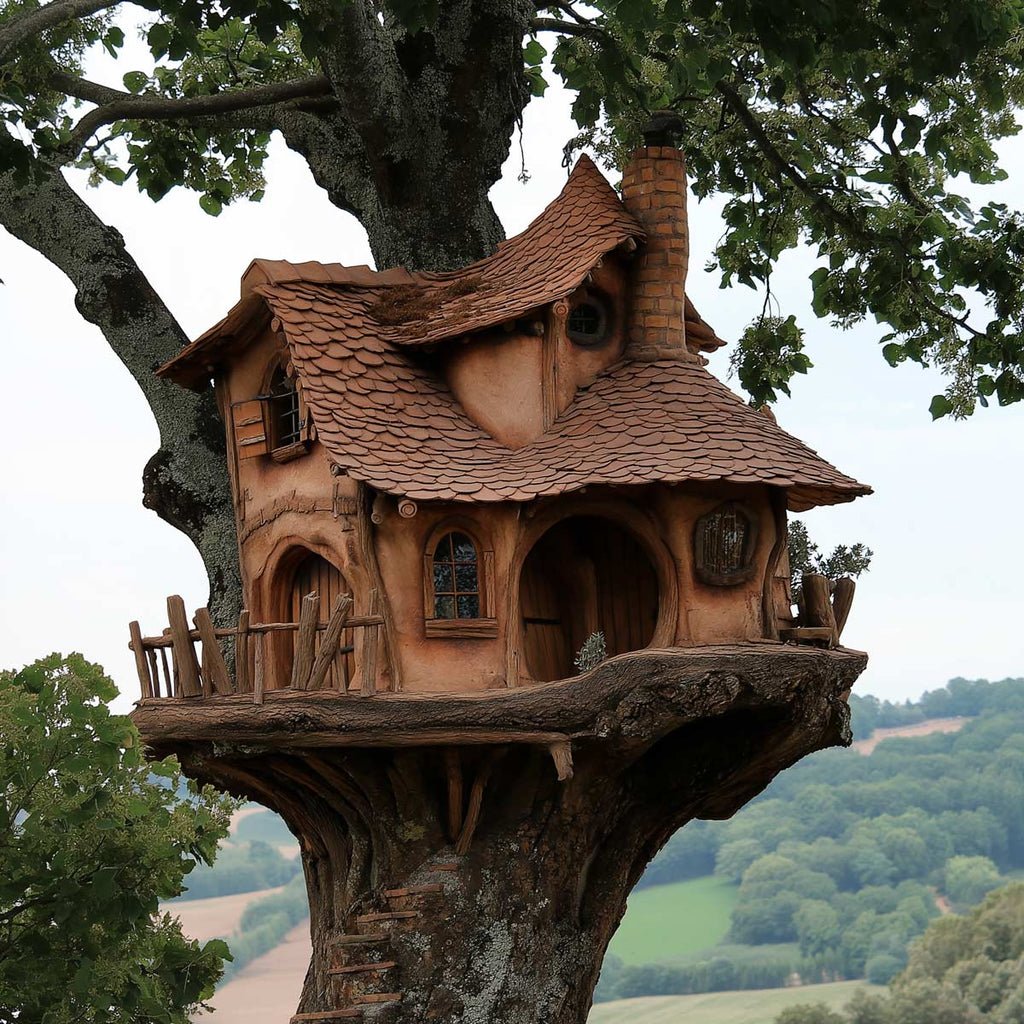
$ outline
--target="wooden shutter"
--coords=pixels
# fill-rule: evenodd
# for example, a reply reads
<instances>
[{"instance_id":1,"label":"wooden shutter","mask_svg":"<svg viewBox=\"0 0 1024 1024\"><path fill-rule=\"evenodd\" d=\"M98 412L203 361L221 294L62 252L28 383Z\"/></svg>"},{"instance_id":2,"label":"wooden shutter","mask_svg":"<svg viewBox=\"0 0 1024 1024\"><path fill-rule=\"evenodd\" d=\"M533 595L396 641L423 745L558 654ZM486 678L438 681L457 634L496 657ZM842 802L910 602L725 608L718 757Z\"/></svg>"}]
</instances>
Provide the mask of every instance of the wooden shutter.
<instances>
[{"instance_id":1,"label":"wooden shutter","mask_svg":"<svg viewBox=\"0 0 1024 1024\"><path fill-rule=\"evenodd\" d=\"M231 404L235 439L239 458L244 459L269 454L268 434L265 413L265 402L258 398Z\"/></svg>"}]
</instances>

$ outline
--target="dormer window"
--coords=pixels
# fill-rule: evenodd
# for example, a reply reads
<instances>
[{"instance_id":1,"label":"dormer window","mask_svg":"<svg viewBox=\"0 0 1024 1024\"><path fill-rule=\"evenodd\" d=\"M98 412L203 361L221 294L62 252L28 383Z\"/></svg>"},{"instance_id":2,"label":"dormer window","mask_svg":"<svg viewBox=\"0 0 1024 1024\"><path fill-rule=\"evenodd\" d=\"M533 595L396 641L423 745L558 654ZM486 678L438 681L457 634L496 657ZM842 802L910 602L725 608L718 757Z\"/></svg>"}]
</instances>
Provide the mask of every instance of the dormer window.
<instances>
[{"instance_id":1,"label":"dormer window","mask_svg":"<svg viewBox=\"0 0 1024 1024\"><path fill-rule=\"evenodd\" d=\"M497 627L490 604L493 591L493 552L483 550L466 529L449 526L435 531L429 540L424 560L424 599L426 619L425 632L428 637L493 637L497 635Z\"/></svg>"},{"instance_id":2,"label":"dormer window","mask_svg":"<svg viewBox=\"0 0 1024 1024\"><path fill-rule=\"evenodd\" d=\"M603 302L595 296L588 296L571 305L566 322L566 334L575 345L586 348L597 347L605 341L608 335L608 317L607 310Z\"/></svg>"}]
</instances>

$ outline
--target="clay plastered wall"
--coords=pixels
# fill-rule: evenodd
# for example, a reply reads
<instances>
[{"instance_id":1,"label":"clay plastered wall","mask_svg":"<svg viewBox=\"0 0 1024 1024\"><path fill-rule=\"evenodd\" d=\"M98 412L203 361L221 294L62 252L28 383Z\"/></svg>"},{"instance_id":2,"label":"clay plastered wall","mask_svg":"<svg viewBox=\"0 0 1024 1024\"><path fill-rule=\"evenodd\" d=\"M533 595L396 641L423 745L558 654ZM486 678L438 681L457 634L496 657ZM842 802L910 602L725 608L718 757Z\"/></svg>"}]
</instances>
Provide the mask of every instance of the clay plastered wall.
<instances>
[{"instance_id":1,"label":"clay plastered wall","mask_svg":"<svg viewBox=\"0 0 1024 1024\"><path fill-rule=\"evenodd\" d=\"M592 280L566 300L539 309L521 319L512 332L499 329L479 334L466 341L447 342L442 357L443 372L453 393L473 421L509 448L519 448L538 438L573 401L579 388L620 359L626 345L626 270L619 259L610 257L592 272ZM600 346L585 349L573 343L565 333L565 318L574 303L590 297L599 300L608 313L607 331ZM540 334L529 334L523 327L530 322Z\"/></svg>"},{"instance_id":2,"label":"clay plastered wall","mask_svg":"<svg viewBox=\"0 0 1024 1024\"><path fill-rule=\"evenodd\" d=\"M270 599L268 575L292 543L306 540L310 549L320 551L344 573L351 558L345 533L354 528L354 510L355 484L349 479L332 477L328 459L320 443L313 441L307 454L281 464L264 455L240 459L232 437L228 436L229 458L235 490L245 598L255 621L269 621L281 612ZM245 402L264 392L281 352L281 345L269 330L232 363L223 385L228 403Z\"/></svg>"},{"instance_id":3,"label":"clay plastered wall","mask_svg":"<svg viewBox=\"0 0 1024 1024\"><path fill-rule=\"evenodd\" d=\"M655 500L656 515L666 524L665 537L677 566L679 586L679 612L676 643L682 646L760 639L763 635L761 602L764 573L775 538L775 530L768 489L760 485L733 485L724 484L686 484L658 488ZM697 519L728 501L740 502L758 523L754 555L754 573L749 581L727 586L709 585L698 579L694 563L694 537Z\"/></svg>"}]
</instances>

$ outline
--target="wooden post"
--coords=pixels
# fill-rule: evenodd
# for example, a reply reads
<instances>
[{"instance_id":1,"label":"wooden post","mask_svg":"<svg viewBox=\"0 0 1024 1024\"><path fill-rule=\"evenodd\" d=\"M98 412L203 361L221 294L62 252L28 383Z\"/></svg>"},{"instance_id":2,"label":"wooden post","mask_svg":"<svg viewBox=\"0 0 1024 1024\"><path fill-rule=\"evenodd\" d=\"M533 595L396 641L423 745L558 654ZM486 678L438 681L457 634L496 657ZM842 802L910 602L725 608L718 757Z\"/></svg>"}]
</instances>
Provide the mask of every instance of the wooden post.
<instances>
[{"instance_id":1,"label":"wooden post","mask_svg":"<svg viewBox=\"0 0 1024 1024\"><path fill-rule=\"evenodd\" d=\"M766 565L762 586L761 602L764 638L772 640L779 640L778 615L775 600L774 586L778 566L788 543L787 498L785 489L772 487L770 492L775 538Z\"/></svg>"},{"instance_id":2,"label":"wooden post","mask_svg":"<svg viewBox=\"0 0 1024 1024\"><path fill-rule=\"evenodd\" d=\"M157 652L151 648L146 651L148 658L153 691L153 696L158 698L161 696L159 666L157 658ZM169 697L169 680L167 692Z\"/></svg>"},{"instance_id":3,"label":"wooden post","mask_svg":"<svg viewBox=\"0 0 1024 1024\"><path fill-rule=\"evenodd\" d=\"M203 659L209 686L218 693L229 694L233 691L231 682L223 655L208 608L204 607L197 610L194 618L203 646ZM204 692L208 688L204 686Z\"/></svg>"},{"instance_id":4,"label":"wooden post","mask_svg":"<svg viewBox=\"0 0 1024 1024\"><path fill-rule=\"evenodd\" d=\"M255 651L254 656L254 676L253 703L258 705L263 703L264 695L264 650L266 638L265 634L258 632L254 634Z\"/></svg>"},{"instance_id":5,"label":"wooden post","mask_svg":"<svg viewBox=\"0 0 1024 1024\"><path fill-rule=\"evenodd\" d=\"M362 672L361 695L366 696L373 695L376 691L377 657L379 626L374 624L363 627L362 662ZM370 603L368 612L370 616L376 615L378 608L378 590L374 587L370 592Z\"/></svg>"},{"instance_id":6,"label":"wooden post","mask_svg":"<svg viewBox=\"0 0 1024 1024\"><path fill-rule=\"evenodd\" d=\"M175 663L173 675L169 666L168 661L167 651L165 647L160 647L160 654L166 686L166 691L168 696L181 697L178 679L177 667ZM165 628L162 635L169 636L170 630Z\"/></svg>"},{"instance_id":7,"label":"wooden post","mask_svg":"<svg viewBox=\"0 0 1024 1024\"><path fill-rule=\"evenodd\" d=\"M844 577L837 582L832 602L834 615L837 640L841 636L851 609L856 588L856 581L849 577Z\"/></svg>"},{"instance_id":8,"label":"wooden post","mask_svg":"<svg viewBox=\"0 0 1024 1024\"><path fill-rule=\"evenodd\" d=\"M236 688L239 693L250 693L249 656L249 625L250 615L248 610L243 609L240 613L236 635L236 651L235 655L236 677Z\"/></svg>"},{"instance_id":9,"label":"wooden post","mask_svg":"<svg viewBox=\"0 0 1024 1024\"><path fill-rule=\"evenodd\" d=\"M310 672L314 662L316 634L319 618L319 595L315 592L303 597L300 610L299 625L295 646L291 683L292 689L305 689L309 680Z\"/></svg>"},{"instance_id":10,"label":"wooden post","mask_svg":"<svg viewBox=\"0 0 1024 1024\"><path fill-rule=\"evenodd\" d=\"M449 835L452 842L457 841L461 832L463 821L463 804L464 798L462 765L459 750L455 747L447 747L444 751L444 757L448 786L448 825Z\"/></svg>"},{"instance_id":11,"label":"wooden post","mask_svg":"<svg viewBox=\"0 0 1024 1024\"><path fill-rule=\"evenodd\" d=\"M832 644L836 643L838 639L830 592L829 582L825 576L818 574L805 574L802 580L802 590L807 621L807 625L814 627L826 627L831 630Z\"/></svg>"},{"instance_id":12,"label":"wooden post","mask_svg":"<svg viewBox=\"0 0 1024 1024\"><path fill-rule=\"evenodd\" d=\"M305 688L317 691L322 688L336 654L344 627L347 614L352 604L352 597L347 594L341 594L336 600L321 645Z\"/></svg>"},{"instance_id":13,"label":"wooden post","mask_svg":"<svg viewBox=\"0 0 1024 1024\"><path fill-rule=\"evenodd\" d=\"M183 600L179 595L173 595L167 598L167 606L175 663L179 673L182 697L198 696L202 693L199 666L192 640L189 636L189 628Z\"/></svg>"},{"instance_id":14,"label":"wooden post","mask_svg":"<svg viewBox=\"0 0 1024 1024\"><path fill-rule=\"evenodd\" d=\"M567 738L567 740L551 743L548 748L554 763L558 779L561 783L572 778L574 773L571 743Z\"/></svg>"},{"instance_id":15,"label":"wooden post","mask_svg":"<svg viewBox=\"0 0 1024 1024\"><path fill-rule=\"evenodd\" d=\"M141 630L138 621L132 621L129 625L131 640L131 645L134 655L141 688L141 695L144 700L153 696L149 670L145 651L143 647Z\"/></svg>"}]
</instances>

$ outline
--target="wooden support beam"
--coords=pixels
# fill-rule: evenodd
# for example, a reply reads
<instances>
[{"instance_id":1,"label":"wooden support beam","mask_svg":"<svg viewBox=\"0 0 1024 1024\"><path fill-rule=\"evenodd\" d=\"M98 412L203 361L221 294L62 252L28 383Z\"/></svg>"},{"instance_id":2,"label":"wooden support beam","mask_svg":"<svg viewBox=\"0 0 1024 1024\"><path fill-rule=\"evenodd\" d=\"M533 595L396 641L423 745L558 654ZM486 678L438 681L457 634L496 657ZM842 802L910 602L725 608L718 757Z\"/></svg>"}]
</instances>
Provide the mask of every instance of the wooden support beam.
<instances>
[{"instance_id":1,"label":"wooden support beam","mask_svg":"<svg viewBox=\"0 0 1024 1024\"><path fill-rule=\"evenodd\" d=\"M567 739L549 745L548 749L552 757L559 781L563 782L573 778L573 764L571 742Z\"/></svg>"},{"instance_id":2,"label":"wooden support beam","mask_svg":"<svg viewBox=\"0 0 1024 1024\"><path fill-rule=\"evenodd\" d=\"M463 820L463 809L464 795L461 757L458 747L449 747L444 749L444 760L448 786L448 828L450 840L456 842L461 832Z\"/></svg>"},{"instance_id":3,"label":"wooden support beam","mask_svg":"<svg viewBox=\"0 0 1024 1024\"><path fill-rule=\"evenodd\" d=\"M183 599L177 595L167 597L167 611L175 665L180 681L180 696L187 697L198 696L202 693L199 666L189 629Z\"/></svg>"},{"instance_id":4,"label":"wooden support beam","mask_svg":"<svg viewBox=\"0 0 1024 1024\"><path fill-rule=\"evenodd\" d=\"M785 642L789 641L800 642L831 642L833 635L832 627L797 627L780 629L780 639Z\"/></svg>"},{"instance_id":5,"label":"wooden support beam","mask_svg":"<svg viewBox=\"0 0 1024 1024\"><path fill-rule=\"evenodd\" d=\"M483 795L493 769L508 750L505 746L495 748L489 752L479 767L471 789L469 803L462 830L455 846L456 853L460 855L467 853L478 825L482 807Z\"/></svg>"},{"instance_id":6,"label":"wooden support beam","mask_svg":"<svg viewBox=\"0 0 1024 1024\"><path fill-rule=\"evenodd\" d=\"M250 614L247 609L243 609L239 614L236 636L235 668L237 693L251 693L251 683L249 671L249 632Z\"/></svg>"},{"instance_id":7,"label":"wooden support beam","mask_svg":"<svg viewBox=\"0 0 1024 1024\"><path fill-rule=\"evenodd\" d=\"M337 654L342 634L346 624L345 620L353 602L351 595L342 593L335 601L328 626L317 654L305 688L312 690L322 689L332 664Z\"/></svg>"},{"instance_id":8,"label":"wooden support beam","mask_svg":"<svg viewBox=\"0 0 1024 1024\"><path fill-rule=\"evenodd\" d=\"M233 693L233 689L226 665L208 608L202 607L197 609L194 619L202 641L204 662L212 689L218 693L225 694Z\"/></svg>"},{"instance_id":9,"label":"wooden support beam","mask_svg":"<svg viewBox=\"0 0 1024 1024\"><path fill-rule=\"evenodd\" d=\"M376 691L377 659L379 626L368 626L363 629L361 695L366 696L373 695ZM369 611L372 616L376 615L378 610L379 593L376 587L370 590L370 604Z\"/></svg>"},{"instance_id":10,"label":"wooden support beam","mask_svg":"<svg viewBox=\"0 0 1024 1024\"><path fill-rule=\"evenodd\" d=\"M766 565L762 586L761 604L762 608L763 636L768 639L775 640L779 639L779 627L774 590L775 579L780 561L788 543L788 528L786 491L782 488L773 487L770 492L775 538Z\"/></svg>"},{"instance_id":11,"label":"wooden support beam","mask_svg":"<svg viewBox=\"0 0 1024 1024\"><path fill-rule=\"evenodd\" d=\"M133 651L143 699L154 696L150 675L150 671L142 638L140 626L138 621L132 621L129 625L131 640L131 646Z\"/></svg>"},{"instance_id":12,"label":"wooden support beam","mask_svg":"<svg viewBox=\"0 0 1024 1024\"><path fill-rule=\"evenodd\" d=\"M832 632L832 642L836 643L838 639L831 598L829 581L824 575L805 573L802 579L802 590L807 626L814 627L828 627Z\"/></svg>"},{"instance_id":13,"label":"wooden support beam","mask_svg":"<svg viewBox=\"0 0 1024 1024\"><path fill-rule=\"evenodd\" d=\"M314 592L303 597L300 609L299 628L296 640L291 679L291 686L295 689L305 689L314 663L316 629L319 618L319 594Z\"/></svg>"},{"instance_id":14,"label":"wooden support beam","mask_svg":"<svg viewBox=\"0 0 1024 1024\"><path fill-rule=\"evenodd\" d=\"M841 636L851 610L856 588L856 581L849 577L845 577L837 581L832 601L837 639Z\"/></svg>"}]
</instances>

